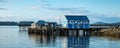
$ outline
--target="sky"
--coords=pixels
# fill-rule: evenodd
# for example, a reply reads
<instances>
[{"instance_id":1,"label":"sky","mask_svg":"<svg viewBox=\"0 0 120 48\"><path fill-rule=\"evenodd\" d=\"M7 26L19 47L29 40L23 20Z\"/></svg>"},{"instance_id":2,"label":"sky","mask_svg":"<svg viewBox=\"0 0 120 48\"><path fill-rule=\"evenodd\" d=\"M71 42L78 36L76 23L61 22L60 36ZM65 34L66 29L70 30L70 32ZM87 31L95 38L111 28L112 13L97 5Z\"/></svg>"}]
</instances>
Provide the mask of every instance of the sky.
<instances>
[{"instance_id":1,"label":"sky","mask_svg":"<svg viewBox=\"0 0 120 48\"><path fill-rule=\"evenodd\" d=\"M33 21L44 20L48 21L61 23L60 22L60 18L62 23L66 22L64 14L65 15L85 15L89 18L90 22L90 23L101 22L105 22L109 23L116 22L120 22L120 0L0 0L0 21Z\"/></svg>"}]
</instances>

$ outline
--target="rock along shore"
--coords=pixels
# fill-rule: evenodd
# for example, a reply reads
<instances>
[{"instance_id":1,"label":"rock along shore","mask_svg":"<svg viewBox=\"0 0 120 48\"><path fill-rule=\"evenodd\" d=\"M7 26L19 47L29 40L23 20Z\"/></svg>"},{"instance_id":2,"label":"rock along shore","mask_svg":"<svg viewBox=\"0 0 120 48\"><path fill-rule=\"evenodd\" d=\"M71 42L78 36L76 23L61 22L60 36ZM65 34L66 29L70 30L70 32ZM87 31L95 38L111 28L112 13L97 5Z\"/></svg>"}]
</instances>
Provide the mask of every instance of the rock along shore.
<instances>
[{"instance_id":1,"label":"rock along shore","mask_svg":"<svg viewBox=\"0 0 120 48\"><path fill-rule=\"evenodd\" d=\"M120 28L111 28L107 29L102 29L96 32L95 31L90 33L92 34L90 35L94 35L107 36L111 36L120 37Z\"/></svg>"}]
</instances>

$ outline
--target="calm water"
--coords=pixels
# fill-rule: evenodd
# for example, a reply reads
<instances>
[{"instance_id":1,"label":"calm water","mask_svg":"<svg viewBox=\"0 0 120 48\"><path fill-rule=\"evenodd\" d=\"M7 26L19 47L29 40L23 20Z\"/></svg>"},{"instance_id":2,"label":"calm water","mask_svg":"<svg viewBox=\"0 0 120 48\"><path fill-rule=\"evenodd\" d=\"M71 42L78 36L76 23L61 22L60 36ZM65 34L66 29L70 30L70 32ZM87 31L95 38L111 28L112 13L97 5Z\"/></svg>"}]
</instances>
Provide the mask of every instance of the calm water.
<instances>
[{"instance_id":1,"label":"calm water","mask_svg":"<svg viewBox=\"0 0 120 48\"><path fill-rule=\"evenodd\" d=\"M16 26L0 26L0 48L120 48L120 40L118 39L113 38L101 37L94 36L90 37L80 36L82 37L73 37L75 36L67 37L56 37L52 36L36 35L32 35L34 34L29 35L27 31L19 31L19 28Z\"/></svg>"}]
</instances>

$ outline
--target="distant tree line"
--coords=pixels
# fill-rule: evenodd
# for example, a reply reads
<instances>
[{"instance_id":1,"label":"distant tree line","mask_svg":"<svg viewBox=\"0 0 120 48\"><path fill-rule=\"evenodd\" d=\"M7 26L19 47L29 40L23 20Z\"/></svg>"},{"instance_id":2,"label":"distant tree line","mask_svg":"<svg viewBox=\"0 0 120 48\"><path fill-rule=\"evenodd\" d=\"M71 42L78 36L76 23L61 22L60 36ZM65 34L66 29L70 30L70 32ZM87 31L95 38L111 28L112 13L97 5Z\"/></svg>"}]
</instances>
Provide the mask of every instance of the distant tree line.
<instances>
[{"instance_id":1,"label":"distant tree line","mask_svg":"<svg viewBox=\"0 0 120 48\"><path fill-rule=\"evenodd\" d=\"M32 25L30 24L34 22L30 21L22 21L18 22L10 21L0 21L0 26L22 26L20 25L24 26L23 25L28 26Z\"/></svg>"},{"instance_id":2,"label":"distant tree line","mask_svg":"<svg viewBox=\"0 0 120 48\"><path fill-rule=\"evenodd\" d=\"M11 22L8 21L4 22L0 22L0 25L3 26L8 25L9 26L13 26L14 24L14 26L18 24L17 22Z\"/></svg>"},{"instance_id":3,"label":"distant tree line","mask_svg":"<svg viewBox=\"0 0 120 48\"><path fill-rule=\"evenodd\" d=\"M96 22L98 23L90 24L90 26L113 26L117 28L119 28L120 26L120 22L112 23L108 23L100 22Z\"/></svg>"}]
</instances>

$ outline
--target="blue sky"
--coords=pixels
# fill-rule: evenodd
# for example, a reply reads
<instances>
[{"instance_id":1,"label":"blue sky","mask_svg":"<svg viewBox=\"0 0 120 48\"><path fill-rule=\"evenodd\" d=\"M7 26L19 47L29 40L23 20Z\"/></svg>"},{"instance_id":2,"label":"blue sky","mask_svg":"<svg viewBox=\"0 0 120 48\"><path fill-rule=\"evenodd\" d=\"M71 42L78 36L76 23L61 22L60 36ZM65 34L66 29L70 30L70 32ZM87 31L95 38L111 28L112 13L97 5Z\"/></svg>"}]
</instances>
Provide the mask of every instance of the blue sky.
<instances>
[{"instance_id":1,"label":"blue sky","mask_svg":"<svg viewBox=\"0 0 120 48\"><path fill-rule=\"evenodd\" d=\"M87 15L89 18L91 22L91 23L100 22L109 22L107 23L114 22L119 22L120 20L120 0L0 0L0 21L22 21L26 20L30 21L28 20L33 21L31 20L35 21L42 20L51 21L55 21L59 23L60 17L61 15L62 21L63 23L65 20L64 15L67 15L65 14L70 15L68 14L77 15Z\"/></svg>"}]
</instances>

